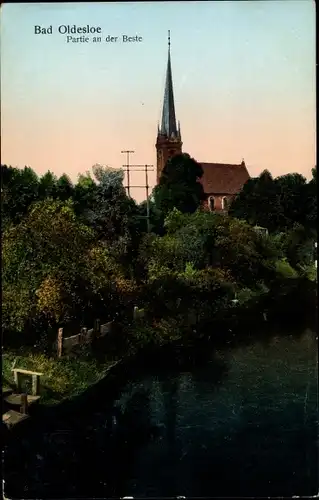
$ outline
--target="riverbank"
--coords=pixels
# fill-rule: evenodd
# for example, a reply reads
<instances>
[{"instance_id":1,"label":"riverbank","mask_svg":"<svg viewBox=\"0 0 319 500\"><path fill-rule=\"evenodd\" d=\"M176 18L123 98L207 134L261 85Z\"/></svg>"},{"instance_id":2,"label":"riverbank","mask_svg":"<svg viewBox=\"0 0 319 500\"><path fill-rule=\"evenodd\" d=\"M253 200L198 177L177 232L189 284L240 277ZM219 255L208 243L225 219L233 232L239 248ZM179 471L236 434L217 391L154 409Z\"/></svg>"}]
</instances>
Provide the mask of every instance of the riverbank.
<instances>
[{"instance_id":1,"label":"riverbank","mask_svg":"<svg viewBox=\"0 0 319 500\"><path fill-rule=\"evenodd\" d=\"M41 377L40 396L41 394L41 404L48 405L60 404L63 400L76 397L84 391L91 385L96 383L105 377L108 371L118 361L113 361L107 360L103 363L98 362L93 357L85 359L77 358L70 359L66 358L59 359L46 356L45 354L29 352L19 354L9 351L2 354L2 374L5 385L13 387L14 383L13 376L12 367L15 362L15 368L21 368L35 371L43 373Z\"/></svg>"},{"instance_id":2,"label":"riverbank","mask_svg":"<svg viewBox=\"0 0 319 500\"><path fill-rule=\"evenodd\" d=\"M261 336L258 324L254 332L250 336L250 343L237 339L218 348L206 346L189 352L191 356L190 362L176 364L185 356L175 355L169 347L152 352L143 350L129 361L118 363L105 378L89 388L78 397L50 408L43 406L42 411L11 436L5 457L6 495L11 498L94 497L98 498L132 496L207 496L213 487L220 496L226 487L228 496L237 496L239 491L247 496L258 496L262 490L274 496L308 493L300 487L309 483L309 463L312 470L316 470L315 442L315 376L315 331L286 331L271 328ZM123 416L113 435L108 424L119 409ZM211 463L216 472L213 477L206 473L202 463ZM298 440L298 457L290 452ZM146 433L147 425L157 432ZM235 483L227 481L230 472ZM307 406L303 403L307 390ZM276 467L268 468L276 460Z\"/></svg>"},{"instance_id":3,"label":"riverbank","mask_svg":"<svg viewBox=\"0 0 319 500\"><path fill-rule=\"evenodd\" d=\"M86 350L80 351L78 355L59 358L31 350L6 350L2 355L2 366L3 386L13 386L13 366L42 373L41 380L41 406L53 407L67 400L73 400L104 379L115 366L144 353L146 358L148 352L164 351L162 347L177 348L178 352L191 349L201 350L204 344L216 345L227 341L234 336L240 338L249 337L250 328L258 324L260 329L271 323L291 323L308 321L315 318L316 298L313 288L314 284L308 282L306 287L297 287L284 296L275 296L265 295L221 311L219 317L210 321L198 319L196 323L189 323L189 319L183 315L165 318L156 322L146 318L138 320L131 324L121 325L116 333L117 340L121 338L120 347L115 353L106 342L102 349L92 346ZM109 343L114 342L110 338Z\"/></svg>"},{"instance_id":4,"label":"riverbank","mask_svg":"<svg viewBox=\"0 0 319 500\"><path fill-rule=\"evenodd\" d=\"M141 318L131 323L118 325L113 337L108 338L103 345L92 345L72 356L59 358L30 350L6 350L2 356L2 364L3 386L13 386L13 366L42 373L40 384L40 402L32 409L31 414L43 413L55 415L65 411L61 408L70 408L85 406L90 394L96 393L95 387L105 386L105 398L110 400L115 391L128 374L129 365L138 365L137 358L141 358L141 364L145 365L149 359L159 358L178 366L183 362L192 363L201 358L206 349L215 348L230 341L250 340L256 333L268 328L270 324L292 325L306 321L315 325L316 297L315 283L307 281L297 280L294 287L289 282L289 290L283 289L281 293L265 294L235 305L229 305L220 310L218 316L212 319L198 315L195 322L191 322L187 315L181 314L155 321L149 317Z\"/></svg>"},{"instance_id":5,"label":"riverbank","mask_svg":"<svg viewBox=\"0 0 319 500\"><path fill-rule=\"evenodd\" d=\"M118 333L122 338L121 347L115 352L108 348L108 343L112 343L112 338L101 347L93 344L70 355L59 358L53 355L49 355L26 347L19 349L6 349L2 355L2 377L4 386L14 388L13 366L42 373L40 383L40 391L41 401L39 405L51 408L69 401L71 403L93 386L104 380L116 366L129 363L143 350L147 350L151 346L160 346L174 341L174 335L169 335L169 329L176 328L179 320L175 318L170 321L162 321L155 327L143 321L137 321L136 324L123 326ZM29 386L25 386L28 393Z\"/></svg>"}]
</instances>

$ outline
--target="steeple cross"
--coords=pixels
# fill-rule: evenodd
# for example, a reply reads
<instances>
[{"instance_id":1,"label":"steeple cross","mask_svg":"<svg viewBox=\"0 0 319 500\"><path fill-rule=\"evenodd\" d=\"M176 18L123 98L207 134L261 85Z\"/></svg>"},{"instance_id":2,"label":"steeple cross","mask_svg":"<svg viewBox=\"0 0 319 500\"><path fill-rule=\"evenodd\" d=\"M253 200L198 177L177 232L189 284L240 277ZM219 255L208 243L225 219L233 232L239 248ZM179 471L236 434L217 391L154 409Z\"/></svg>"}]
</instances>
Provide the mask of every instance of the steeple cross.
<instances>
[{"instance_id":1,"label":"steeple cross","mask_svg":"<svg viewBox=\"0 0 319 500\"><path fill-rule=\"evenodd\" d=\"M168 30L168 47L170 50L170 30Z\"/></svg>"}]
</instances>

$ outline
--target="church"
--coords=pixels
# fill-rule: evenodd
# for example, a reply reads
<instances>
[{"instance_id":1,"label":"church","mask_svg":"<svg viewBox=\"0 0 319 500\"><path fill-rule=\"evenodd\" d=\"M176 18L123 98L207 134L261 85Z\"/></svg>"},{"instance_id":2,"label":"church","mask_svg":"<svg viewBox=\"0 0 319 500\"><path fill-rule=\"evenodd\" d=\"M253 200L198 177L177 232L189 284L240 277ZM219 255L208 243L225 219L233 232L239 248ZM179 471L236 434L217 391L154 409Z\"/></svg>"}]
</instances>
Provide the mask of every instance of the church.
<instances>
[{"instance_id":1,"label":"church","mask_svg":"<svg viewBox=\"0 0 319 500\"><path fill-rule=\"evenodd\" d=\"M245 183L250 177L244 161L238 164L210 163L199 161L203 170L203 175L200 181L202 183L205 195L203 205L212 211L226 211L231 200L242 188ZM165 88L163 104L161 125L158 129L156 144L157 156L157 163L156 174L158 183L163 169L167 161L174 156L182 153L182 141L179 121L177 126L174 98L170 50L170 31L168 37L168 57Z\"/></svg>"}]
</instances>

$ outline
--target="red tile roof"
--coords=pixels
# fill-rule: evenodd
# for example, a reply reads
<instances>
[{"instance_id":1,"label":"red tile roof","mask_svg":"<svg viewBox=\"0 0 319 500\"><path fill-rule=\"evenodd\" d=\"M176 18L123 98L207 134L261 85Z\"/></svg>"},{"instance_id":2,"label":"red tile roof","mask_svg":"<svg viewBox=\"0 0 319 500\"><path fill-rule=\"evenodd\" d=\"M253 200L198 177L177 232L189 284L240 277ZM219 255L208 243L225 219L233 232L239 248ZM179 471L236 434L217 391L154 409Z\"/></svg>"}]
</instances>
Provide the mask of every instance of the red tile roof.
<instances>
[{"instance_id":1,"label":"red tile roof","mask_svg":"<svg viewBox=\"0 0 319 500\"><path fill-rule=\"evenodd\" d=\"M245 183L250 177L244 162L240 164L232 164L210 163L200 163L203 169L203 175L200 181L203 186L205 194L226 194L233 195L239 192Z\"/></svg>"}]
</instances>

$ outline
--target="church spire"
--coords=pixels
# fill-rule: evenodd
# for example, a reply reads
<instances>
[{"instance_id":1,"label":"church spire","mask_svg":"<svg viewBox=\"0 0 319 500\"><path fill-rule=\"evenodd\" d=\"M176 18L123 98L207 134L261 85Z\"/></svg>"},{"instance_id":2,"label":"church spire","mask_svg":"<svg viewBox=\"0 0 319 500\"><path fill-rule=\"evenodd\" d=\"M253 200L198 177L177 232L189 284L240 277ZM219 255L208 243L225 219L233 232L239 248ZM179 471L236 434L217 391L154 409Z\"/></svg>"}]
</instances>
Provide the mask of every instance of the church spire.
<instances>
[{"instance_id":1,"label":"church spire","mask_svg":"<svg viewBox=\"0 0 319 500\"><path fill-rule=\"evenodd\" d=\"M182 145L179 122L178 125L178 130L176 121L173 88L170 54L170 30L168 33L168 58L166 75L166 79L161 126L159 127L156 141L157 159L157 185L159 182L161 174L168 160L173 157L182 153Z\"/></svg>"},{"instance_id":2,"label":"church spire","mask_svg":"<svg viewBox=\"0 0 319 500\"><path fill-rule=\"evenodd\" d=\"M173 86L171 65L170 52L170 31L168 31L168 59L166 75L166 80L164 96L162 115L162 120L160 132L162 136L163 135L167 137L179 137L179 136L176 124L175 108L174 101Z\"/></svg>"}]
</instances>

